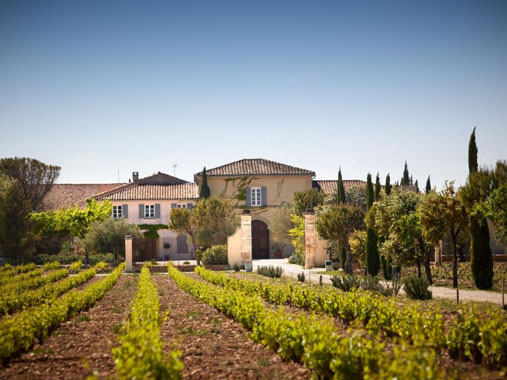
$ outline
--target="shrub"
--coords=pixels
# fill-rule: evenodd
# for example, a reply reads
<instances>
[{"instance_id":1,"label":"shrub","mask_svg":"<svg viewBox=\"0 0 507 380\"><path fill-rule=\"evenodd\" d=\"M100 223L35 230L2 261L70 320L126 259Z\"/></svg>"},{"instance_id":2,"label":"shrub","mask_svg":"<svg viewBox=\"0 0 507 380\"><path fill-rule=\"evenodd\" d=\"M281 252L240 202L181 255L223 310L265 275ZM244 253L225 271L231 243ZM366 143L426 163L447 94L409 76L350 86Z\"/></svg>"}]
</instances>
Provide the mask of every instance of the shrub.
<instances>
[{"instance_id":1,"label":"shrub","mask_svg":"<svg viewBox=\"0 0 507 380\"><path fill-rule=\"evenodd\" d=\"M226 265L228 262L228 256L227 249L226 245L216 245L209 248L203 252L202 260L203 264L208 265Z\"/></svg>"},{"instance_id":2,"label":"shrub","mask_svg":"<svg viewBox=\"0 0 507 380\"><path fill-rule=\"evenodd\" d=\"M273 266L269 265L271 266L261 266L257 268L257 273L263 276L268 277L275 278L279 278L283 275L283 271L282 267L277 267Z\"/></svg>"},{"instance_id":3,"label":"shrub","mask_svg":"<svg viewBox=\"0 0 507 380\"><path fill-rule=\"evenodd\" d=\"M304 255L303 255L297 251L296 251L288 258L288 262L292 264L300 265L304 265L304 261L305 261Z\"/></svg>"},{"instance_id":4,"label":"shrub","mask_svg":"<svg viewBox=\"0 0 507 380\"><path fill-rule=\"evenodd\" d=\"M80 261L75 261L70 265L69 269L71 273L75 273L81 270L82 264L82 262Z\"/></svg>"},{"instance_id":5,"label":"shrub","mask_svg":"<svg viewBox=\"0 0 507 380\"><path fill-rule=\"evenodd\" d=\"M233 269L235 272L239 272L241 269L241 268L240 264L236 263L233 265Z\"/></svg>"},{"instance_id":6,"label":"shrub","mask_svg":"<svg viewBox=\"0 0 507 380\"><path fill-rule=\"evenodd\" d=\"M432 292L428 290L429 283L425 277L409 277L403 280L404 289L408 297L412 299L421 300L426 300L432 298Z\"/></svg>"},{"instance_id":7,"label":"shrub","mask_svg":"<svg viewBox=\"0 0 507 380\"><path fill-rule=\"evenodd\" d=\"M297 275L297 277L298 281L303 282L305 282L305 276L304 272L301 272L301 273Z\"/></svg>"},{"instance_id":8,"label":"shrub","mask_svg":"<svg viewBox=\"0 0 507 380\"><path fill-rule=\"evenodd\" d=\"M61 264L57 261L51 261L53 262L49 262L45 264L44 265L44 269L47 270L52 270L59 269L60 265Z\"/></svg>"},{"instance_id":9,"label":"shrub","mask_svg":"<svg viewBox=\"0 0 507 380\"><path fill-rule=\"evenodd\" d=\"M184 265L188 265L191 263L188 261L184 261L183 265L184 263Z\"/></svg>"},{"instance_id":10,"label":"shrub","mask_svg":"<svg viewBox=\"0 0 507 380\"><path fill-rule=\"evenodd\" d=\"M334 287L341 289L343 291L348 292L353 290L359 287L361 282L359 278L355 276L351 275L348 275L344 276L334 276L330 279Z\"/></svg>"}]
</instances>

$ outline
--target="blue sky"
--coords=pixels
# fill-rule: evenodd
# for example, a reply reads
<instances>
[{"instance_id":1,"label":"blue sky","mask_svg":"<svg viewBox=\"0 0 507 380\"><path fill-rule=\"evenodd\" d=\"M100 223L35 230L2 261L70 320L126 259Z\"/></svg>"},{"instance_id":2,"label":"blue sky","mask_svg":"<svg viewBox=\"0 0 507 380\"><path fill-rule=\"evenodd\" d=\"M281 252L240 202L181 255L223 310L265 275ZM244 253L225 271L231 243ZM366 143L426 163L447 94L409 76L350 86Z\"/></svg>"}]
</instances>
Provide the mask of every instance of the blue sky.
<instances>
[{"instance_id":1,"label":"blue sky","mask_svg":"<svg viewBox=\"0 0 507 380\"><path fill-rule=\"evenodd\" d=\"M472 129L476 125L480 164L492 165L498 159L507 159L507 2L503 1L148 1L0 1L0 156L30 156L62 167L59 183L82 183L113 182L126 181L134 170L144 176L159 171L171 173L176 162L176 176L189 180L204 166L212 167L243 158L263 157L316 171L318 179L335 179L340 165L345 179L365 179L368 172L399 179L406 159L411 173L423 186L428 174L439 187L448 178L463 184L467 171L467 144Z\"/></svg>"}]
</instances>

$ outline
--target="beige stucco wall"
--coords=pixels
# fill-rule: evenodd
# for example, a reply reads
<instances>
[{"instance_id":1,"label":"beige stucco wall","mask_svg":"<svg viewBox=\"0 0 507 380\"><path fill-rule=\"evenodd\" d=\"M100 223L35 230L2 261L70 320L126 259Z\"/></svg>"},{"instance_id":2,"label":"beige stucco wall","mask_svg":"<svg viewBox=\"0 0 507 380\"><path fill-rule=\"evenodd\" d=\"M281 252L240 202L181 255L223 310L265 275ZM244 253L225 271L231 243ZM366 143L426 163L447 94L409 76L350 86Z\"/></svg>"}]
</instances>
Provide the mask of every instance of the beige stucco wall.
<instances>
[{"instance_id":1,"label":"beige stucco wall","mask_svg":"<svg viewBox=\"0 0 507 380\"><path fill-rule=\"evenodd\" d=\"M327 244L328 244L327 240L322 239L317 233L316 242L315 267L325 266L325 261L329 259L329 256L327 250Z\"/></svg>"},{"instance_id":2,"label":"beige stucco wall","mask_svg":"<svg viewBox=\"0 0 507 380\"><path fill-rule=\"evenodd\" d=\"M227 245L228 251L228 261L230 268L236 263L242 265L241 254L241 226L238 226L234 234L228 237Z\"/></svg>"},{"instance_id":3,"label":"beige stucco wall","mask_svg":"<svg viewBox=\"0 0 507 380\"><path fill-rule=\"evenodd\" d=\"M113 205L128 205L128 215L127 220L129 223L142 224L168 224L171 210L171 205L175 203L181 205L186 205L189 203L196 204L196 200L155 200L157 201L148 200L136 201L112 201ZM190 252L192 252L192 245L187 241L189 252L185 253L177 253L177 238L179 234L173 231L166 229L160 229L157 231L159 236L157 254L159 258L163 260L166 255L171 255L171 259L180 259L185 260L190 258ZM139 217L139 204L160 204L160 218L145 218ZM164 248L165 243L170 243L170 248Z\"/></svg>"}]
</instances>

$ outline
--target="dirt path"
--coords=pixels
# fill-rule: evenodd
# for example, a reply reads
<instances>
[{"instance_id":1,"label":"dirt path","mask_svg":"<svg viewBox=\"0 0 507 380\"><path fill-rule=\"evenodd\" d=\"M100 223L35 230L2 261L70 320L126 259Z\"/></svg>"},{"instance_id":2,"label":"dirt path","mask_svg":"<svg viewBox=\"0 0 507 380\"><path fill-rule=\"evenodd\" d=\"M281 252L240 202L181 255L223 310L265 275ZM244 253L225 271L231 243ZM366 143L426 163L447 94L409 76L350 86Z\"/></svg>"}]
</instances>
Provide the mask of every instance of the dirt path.
<instances>
[{"instance_id":1,"label":"dirt path","mask_svg":"<svg viewBox=\"0 0 507 380\"><path fill-rule=\"evenodd\" d=\"M117 341L116 335L120 329L122 321L126 318L129 310L130 303L137 291L137 277L123 274L113 288L89 310L81 313L63 324L41 345L36 345L31 352L25 353L18 358L13 359L8 367L0 369L0 379L28 379L32 380L65 379L85 379L87 375L94 373L102 378L114 373L115 367L112 358L111 350Z\"/></svg>"},{"instance_id":2,"label":"dirt path","mask_svg":"<svg viewBox=\"0 0 507 380\"><path fill-rule=\"evenodd\" d=\"M160 296L161 306L164 310L170 308L169 317L162 327L162 336L166 346L166 350L177 348L182 351L182 359L184 363L183 379L302 379L311 377L311 372L303 366L295 363L283 362L280 356L258 343L254 343L247 338L248 331L213 308L201 302L178 288L168 275L158 274L152 277L157 285Z\"/></svg>"}]
</instances>

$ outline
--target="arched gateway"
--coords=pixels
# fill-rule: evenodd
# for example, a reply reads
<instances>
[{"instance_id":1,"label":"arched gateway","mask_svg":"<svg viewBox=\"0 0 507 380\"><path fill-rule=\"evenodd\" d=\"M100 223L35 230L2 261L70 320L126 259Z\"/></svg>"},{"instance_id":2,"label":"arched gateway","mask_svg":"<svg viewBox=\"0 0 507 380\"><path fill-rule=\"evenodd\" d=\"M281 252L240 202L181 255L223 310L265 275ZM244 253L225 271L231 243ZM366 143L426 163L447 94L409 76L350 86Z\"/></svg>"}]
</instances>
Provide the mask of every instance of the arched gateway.
<instances>
[{"instance_id":1,"label":"arched gateway","mask_svg":"<svg viewBox=\"0 0 507 380\"><path fill-rule=\"evenodd\" d=\"M259 220L253 220L251 225L252 235L252 259L270 259L269 234L269 230L267 224Z\"/></svg>"}]
</instances>

